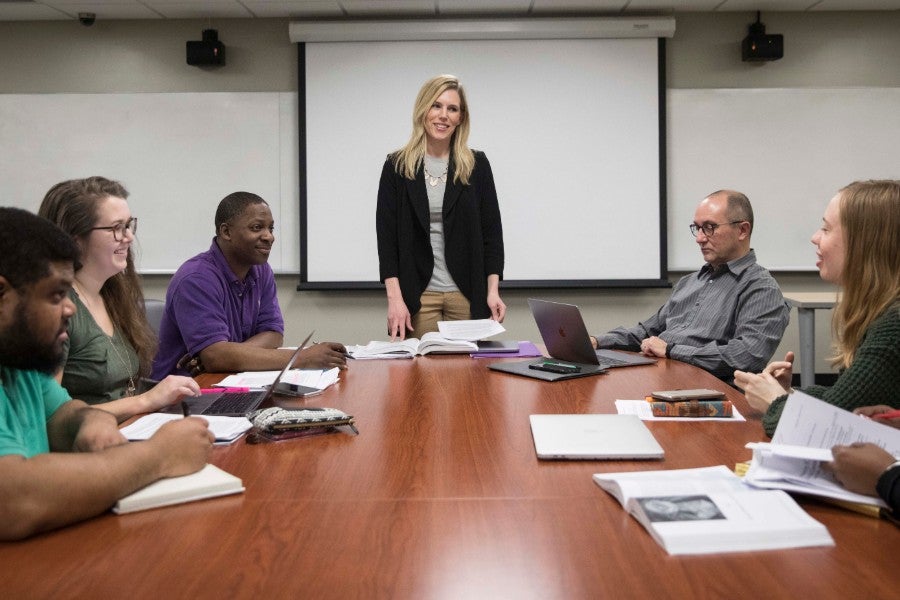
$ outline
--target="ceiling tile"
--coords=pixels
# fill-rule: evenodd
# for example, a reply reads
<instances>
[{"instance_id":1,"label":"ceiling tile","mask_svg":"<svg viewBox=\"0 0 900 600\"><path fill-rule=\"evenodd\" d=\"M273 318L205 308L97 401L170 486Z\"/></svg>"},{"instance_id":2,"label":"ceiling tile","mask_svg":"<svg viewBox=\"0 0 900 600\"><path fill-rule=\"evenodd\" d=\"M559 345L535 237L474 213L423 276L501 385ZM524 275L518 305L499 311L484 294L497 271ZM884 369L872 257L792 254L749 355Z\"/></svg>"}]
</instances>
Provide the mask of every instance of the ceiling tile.
<instances>
[{"instance_id":1,"label":"ceiling tile","mask_svg":"<svg viewBox=\"0 0 900 600\"><path fill-rule=\"evenodd\" d=\"M876 10L888 10L900 11L900 0L822 0L809 10L814 11Z\"/></svg>"},{"instance_id":2,"label":"ceiling tile","mask_svg":"<svg viewBox=\"0 0 900 600\"><path fill-rule=\"evenodd\" d=\"M619 12L628 4L628 0L534 0L532 11L536 13L559 12L572 12L576 11L587 12Z\"/></svg>"},{"instance_id":3,"label":"ceiling tile","mask_svg":"<svg viewBox=\"0 0 900 600\"><path fill-rule=\"evenodd\" d=\"M632 0L628 5L628 11L651 10L661 11L708 12L715 10L721 4L723 0Z\"/></svg>"},{"instance_id":4,"label":"ceiling tile","mask_svg":"<svg viewBox=\"0 0 900 600\"><path fill-rule=\"evenodd\" d=\"M443 15L454 14L497 13L503 13L513 15L521 15L527 13L531 5L532 0L482 0L478 3L471 0L436 0L439 13Z\"/></svg>"},{"instance_id":5,"label":"ceiling tile","mask_svg":"<svg viewBox=\"0 0 900 600\"><path fill-rule=\"evenodd\" d=\"M77 12L93 12L103 19L125 19L242 18L251 17L274 18L332 18L444 16L467 14L493 14L519 17L527 15L604 13L623 14L697 12L754 12L758 9L764 13L795 11L900 11L900 0L37 0L33 2L9 2L0 0L0 21L47 20L74 19Z\"/></svg>"},{"instance_id":6,"label":"ceiling tile","mask_svg":"<svg viewBox=\"0 0 900 600\"><path fill-rule=\"evenodd\" d=\"M380 15L436 15L435 0L339 0L341 5L349 17Z\"/></svg>"},{"instance_id":7,"label":"ceiling tile","mask_svg":"<svg viewBox=\"0 0 900 600\"><path fill-rule=\"evenodd\" d=\"M75 17L80 12L90 12L96 14L97 19L147 19L160 18L160 16L149 8L136 2L126 3L110 3L99 0L80 0L74 1L60 0L47 0L43 3L65 12Z\"/></svg>"},{"instance_id":8,"label":"ceiling tile","mask_svg":"<svg viewBox=\"0 0 900 600\"><path fill-rule=\"evenodd\" d=\"M271 17L293 17L297 18L308 17L340 17L344 14L337 0L240 0L255 16L264 18Z\"/></svg>"},{"instance_id":9,"label":"ceiling tile","mask_svg":"<svg viewBox=\"0 0 900 600\"><path fill-rule=\"evenodd\" d=\"M0 3L0 21L63 20L71 18L64 13L51 7L43 5L30 3Z\"/></svg>"},{"instance_id":10,"label":"ceiling tile","mask_svg":"<svg viewBox=\"0 0 900 600\"><path fill-rule=\"evenodd\" d=\"M250 18L255 15L247 8L234 0L230 0L226 2L218 1L205 3L193 2L171 3L155 2L151 5L152 9L169 19L221 18Z\"/></svg>"},{"instance_id":11,"label":"ceiling tile","mask_svg":"<svg viewBox=\"0 0 900 600\"><path fill-rule=\"evenodd\" d=\"M782 11L804 11L819 0L725 0L720 7L715 10L720 11L775 12ZM853 0L843 0L848 3L853 2Z\"/></svg>"}]
</instances>

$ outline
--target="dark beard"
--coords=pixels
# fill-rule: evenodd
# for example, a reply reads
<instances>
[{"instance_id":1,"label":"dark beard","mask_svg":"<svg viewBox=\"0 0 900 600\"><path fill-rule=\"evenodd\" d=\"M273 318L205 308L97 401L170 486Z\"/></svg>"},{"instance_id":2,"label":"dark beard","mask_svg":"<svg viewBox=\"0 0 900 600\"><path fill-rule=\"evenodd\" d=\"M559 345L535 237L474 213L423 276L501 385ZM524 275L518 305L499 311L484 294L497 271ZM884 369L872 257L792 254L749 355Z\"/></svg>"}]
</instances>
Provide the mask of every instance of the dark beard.
<instances>
[{"instance_id":1,"label":"dark beard","mask_svg":"<svg viewBox=\"0 0 900 600\"><path fill-rule=\"evenodd\" d=\"M22 370L35 370L51 375L55 374L63 364L64 355L61 348L54 343L48 344L41 344L33 333L23 301L16 309L15 317L12 325L0 333L0 366Z\"/></svg>"}]
</instances>

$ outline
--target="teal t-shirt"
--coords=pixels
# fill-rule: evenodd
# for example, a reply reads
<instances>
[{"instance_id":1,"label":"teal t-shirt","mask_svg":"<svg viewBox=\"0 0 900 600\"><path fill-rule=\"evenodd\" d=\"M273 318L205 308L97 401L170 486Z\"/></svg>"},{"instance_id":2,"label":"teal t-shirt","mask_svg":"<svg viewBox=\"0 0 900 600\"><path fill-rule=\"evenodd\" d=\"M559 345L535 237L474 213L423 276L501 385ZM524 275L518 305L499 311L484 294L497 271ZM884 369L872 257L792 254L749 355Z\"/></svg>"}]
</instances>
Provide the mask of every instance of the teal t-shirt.
<instances>
[{"instance_id":1,"label":"teal t-shirt","mask_svg":"<svg viewBox=\"0 0 900 600\"><path fill-rule=\"evenodd\" d=\"M47 430L47 422L59 407L71 398L52 376L36 371L26 371L0 366L0 455L18 454L29 458L38 454L50 452Z\"/></svg>"}]
</instances>

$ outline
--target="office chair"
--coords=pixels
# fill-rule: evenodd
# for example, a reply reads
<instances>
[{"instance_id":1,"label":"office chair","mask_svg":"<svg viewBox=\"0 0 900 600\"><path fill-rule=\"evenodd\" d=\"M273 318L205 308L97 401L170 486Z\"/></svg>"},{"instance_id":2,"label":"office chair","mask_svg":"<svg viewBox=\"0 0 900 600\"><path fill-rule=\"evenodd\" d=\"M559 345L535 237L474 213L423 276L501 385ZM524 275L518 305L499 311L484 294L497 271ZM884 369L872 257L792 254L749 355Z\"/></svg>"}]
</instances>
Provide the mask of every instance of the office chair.
<instances>
[{"instance_id":1,"label":"office chair","mask_svg":"<svg viewBox=\"0 0 900 600\"><path fill-rule=\"evenodd\" d=\"M165 303L163 300L155 299L144 299L146 317L152 329L157 336L159 335L161 321L165 307Z\"/></svg>"}]
</instances>

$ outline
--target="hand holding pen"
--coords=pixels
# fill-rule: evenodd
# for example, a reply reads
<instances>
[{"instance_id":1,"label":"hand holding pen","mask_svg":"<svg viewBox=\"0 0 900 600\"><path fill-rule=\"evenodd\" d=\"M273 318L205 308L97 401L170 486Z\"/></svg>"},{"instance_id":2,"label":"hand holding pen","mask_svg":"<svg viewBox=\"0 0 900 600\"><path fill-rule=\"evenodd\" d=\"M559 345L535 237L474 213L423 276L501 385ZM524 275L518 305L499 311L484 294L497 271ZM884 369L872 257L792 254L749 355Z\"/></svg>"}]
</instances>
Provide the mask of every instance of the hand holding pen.
<instances>
[{"instance_id":1,"label":"hand holding pen","mask_svg":"<svg viewBox=\"0 0 900 600\"><path fill-rule=\"evenodd\" d=\"M894 427L900 428L900 411L886 405L875 405L857 408L853 411L854 413Z\"/></svg>"}]
</instances>

